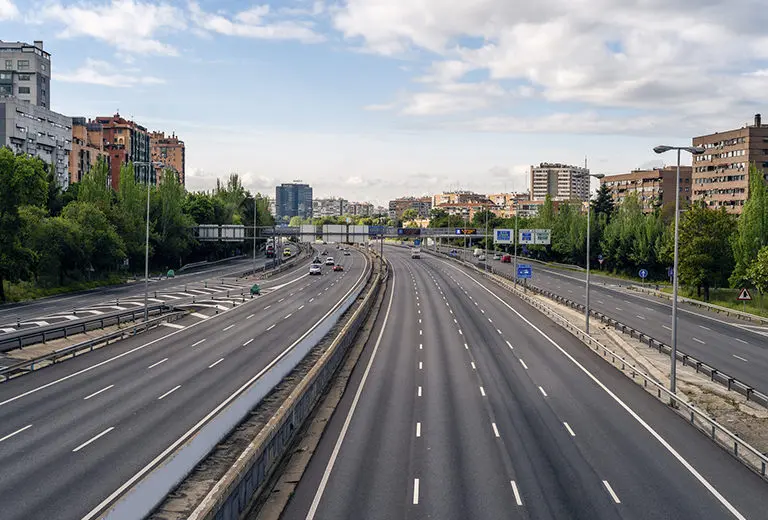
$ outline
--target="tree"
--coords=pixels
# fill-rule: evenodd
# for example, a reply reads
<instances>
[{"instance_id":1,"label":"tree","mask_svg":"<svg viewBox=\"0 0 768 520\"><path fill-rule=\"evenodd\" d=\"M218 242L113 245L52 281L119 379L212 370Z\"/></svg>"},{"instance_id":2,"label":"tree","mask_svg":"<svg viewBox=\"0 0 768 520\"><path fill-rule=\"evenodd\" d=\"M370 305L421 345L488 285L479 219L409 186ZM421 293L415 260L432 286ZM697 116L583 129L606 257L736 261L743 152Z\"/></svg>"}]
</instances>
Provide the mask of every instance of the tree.
<instances>
[{"instance_id":1,"label":"tree","mask_svg":"<svg viewBox=\"0 0 768 520\"><path fill-rule=\"evenodd\" d=\"M47 193L47 205L48 211L51 216L58 216L61 212L64 206L63 193L57 178L52 168L48 166L46 180L48 186Z\"/></svg>"},{"instance_id":2,"label":"tree","mask_svg":"<svg viewBox=\"0 0 768 520\"><path fill-rule=\"evenodd\" d=\"M191 229L194 225L193 219L183 212L182 207L185 197L184 187L180 184L177 177L166 171L159 186L153 190L153 222L154 232L152 236L155 254L155 263L164 267L181 264L183 257L188 253L192 243Z\"/></svg>"},{"instance_id":3,"label":"tree","mask_svg":"<svg viewBox=\"0 0 768 520\"><path fill-rule=\"evenodd\" d=\"M123 241L106 215L95 203L78 201L72 203L65 207L62 213L62 218L75 224L80 228L82 245L82 262L79 267L84 271L108 272L114 270L119 262L125 258L125 250Z\"/></svg>"},{"instance_id":4,"label":"tree","mask_svg":"<svg viewBox=\"0 0 768 520\"><path fill-rule=\"evenodd\" d=\"M294 227L302 226L303 220L302 218L298 216L295 216L291 218L289 222L289 226Z\"/></svg>"},{"instance_id":5,"label":"tree","mask_svg":"<svg viewBox=\"0 0 768 520\"><path fill-rule=\"evenodd\" d=\"M614 211L614 201L609 187L605 183L601 183L600 187L597 192L596 197L591 201L591 206L596 216L605 215L609 221Z\"/></svg>"},{"instance_id":6,"label":"tree","mask_svg":"<svg viewBox=\"0 0 768 520\"><path fill-rule=\"evenodd\" d=\"M768 246L764 246L758 253L757 257L749 267L747 271L748 278L759 292L761 296L768 291Z\"/></svg>"},{"instance_id":7,"label":"tree","mask_svg":"<svg viewBox=\"0 0 768 520\"><path fill-rule=\"evenodd\" d=\"M97 164L92 168L83 177L78 190L77 198L78 202L91 203L95 205L105 214L110 214L112 199L112 191L108 183L109 175L109 167L107 163L103 158L99 158Z\"/></svg>"},{"instance_id":8,"label":"tree","mask_svg":"<svg viewBox=\"0 0 768 520\"><path fill-rule=\"evenodd\" d=\"M112 211L113 216L112 220L117 230L124 241L126 253L129 259L129 264L133 266L142 264L145 246L146 222L146 202L147 186L136 181L133 164L129 163L121 166L117 201Z\"/></svg>"},{"instance_id":9,"label":"tree","mask_svg":"<svg viewBox=\"0 0 768 520\"><path fill-rule=\"evenodd\" d=\"M681 218L679 244L679 274L681 282L685 285L696 288L699 296L703 287L705 300L709 300L709 287L719 287L726 284L734 263L733 252L730 241L735 228L734 218L723 209L715 210L710 209L703 204L699 203L692 205Z\"/></svg>"},{"instance_id":10,"label":"tree","mask_svg":"<svg viewBox=\"0 0 768 520\"><path fill-rule=\"evenodd\" d=\"M192 218L197 225L210 225L216 223L216 217L213 199L210 195L204 192L198 192L196 193L188 193L184 202L183 207L184 212Z\"/></svg>"},{"instance_id":11,"label":"tree","mask_svg":"<svg viewBox=\"0 0 768 520\"><path fill-rule=\"evenodd\" d=\"M0 149L0 301L5 302L6 298L4 287L4 280L14 281L29 274L35 256L34 251L21 241L20 234L22 223L19 213L19 208L24 205L41 205L45 203L48 188L43 162L38 159L24 156L17 156L9 149L4 147Z\"/></svg>"},{"instance_id":12,"label":"tree","mask_svg":"<svg viewBox=\"0 0 768 520\"><path fill-rule=\"evenodd\" d=\"M53 286L61 286L65 284L65 279L70 273L77 272L78 266L83 264L82 237L81 229L75 222L59 217L48 217L44 208L37 206L25 206L19 210L23 223L23 240L35 251L36 255L34 266L37 282L42 285Z\"/></svg>"},{"instance_id":13,"label":"tree","mask_svg":"<svg viewBox=\"0 0 768 520\"><path fill-rule=\"evenodd\" d=\"M768 244L768 187L764 182L762 173L752 163L749 170L749 183L748 192L749 196L738 222L737 231L733 236L732 247L735 260L735 268L730 277L731 286L737 287L743 285L748 279L747 270L757 257L758 251Z\"/></svg>"},{"instance_id":14,"label":"tree","mask_svg":"<svg viewBox=\"0 0 768 520\"><path fill-rule=\"evenodd\" d=\"M402 216L402 220L405 222L414 220L418 218L418 212L416 209L412 208L408 208L403 212Z\"/></svg>"}]
</instances>

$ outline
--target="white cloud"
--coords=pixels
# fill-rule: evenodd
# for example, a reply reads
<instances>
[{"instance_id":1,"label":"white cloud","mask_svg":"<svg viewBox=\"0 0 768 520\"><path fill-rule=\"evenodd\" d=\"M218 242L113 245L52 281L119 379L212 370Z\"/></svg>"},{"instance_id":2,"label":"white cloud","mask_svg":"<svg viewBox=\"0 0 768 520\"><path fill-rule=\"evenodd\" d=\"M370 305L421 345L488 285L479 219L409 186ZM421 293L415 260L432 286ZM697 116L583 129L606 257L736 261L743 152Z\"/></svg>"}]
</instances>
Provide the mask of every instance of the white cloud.
<instances>
[{"instance_id":1,"label":"white cloud","mask_svg":"<svg viewBox=\"0 0 768 520\"><path fill-rule=\"evenodd\" d=\"M471 95L449 94L437 87L433 92L413 92L399 97L405 113L418 116L501 107L519 97L536 97L548 102L555 113L559 104L579 105L586 113L600 115L603 111L617 108L640 113L629 126L641 131L684 117L720 117L726 114L749 113L764 102L768 84L765 61L768 56L768 38L763 31L768 19L762 0L708 0L703 3L693 0L542 0L531 4L506 0L475 0L471 2L447 2L440 0L348 0L334 16L334 24L348 40L378 54L412 57L415 51L432 61L416 82L441 86L466 80L468 72L479 71L484 79L475 84L513 83L522 86L507 89L504 95L479 89ZM533 129L549 126L523 118L499 118L482 120L481 127ZM603 131L600 116L580 121L565 114L553 114L549 123L564 122L567 128Z\"/></svg>"},{"instance_id":2,"label":"white cloud","mask_svg":"<svg viewBox=\"0 0 768 520\"><path fill-rule=\"evenodd\" d=\"M18 8L14 4L11 0L0 0L0 20L11 20L16 18L19 14Z\"/></svg>"},{"instance_id":3,"label":"white cloud","mask_svg":"<svg viewBox=\"0 0 768 520\"><path fill-rule=\"evenodd\" d=\"M196 2L189 2L189 11L191 19L199 29L229 36L234 36L270 40L295 40L305 43L318 43L324 41L325 37L314 30L314 24L311 20L289 19L280 19L278 14L272 15L269 5L260 5L237 13L230 18L222 14L204 12Z\"/></svg>"},{"instance_id":4,"label":"white cloud","mask_svg":"<svg viewBox=\"0 0 768 520\"><path fill-rule=\"evenodd\" d=\"M184 15L178 8L166 3L143 2L139 0L111 0L106 3L81 3L65 6L58 2L49 3L33 14L35 18L44 21L60 22L64 27L59 36L63 38L71 38L87 36L104 41L122 51L133 53L144 53L162 55L177 55L178 51L172 46L157 39L158 34L185 28Z\"/></svg>"},{"instance_id":5,"label":"white cloud","mask_svg":"<svg viewBox=\"0 0 768 520\"><path fill-rule=\"evenodd\" d=\"M109 63L103 61L95 60L89 58L84 65L71 72L58 73L54 73L53 79L58 81L74 83L80 83L114 87L132 87L142 85L153 85L166 83L163 79L151 76L142 75L138 70L134 69L128 70L133 74L126 74L117 70ZM120 69L124 71L127 69Z\"/></svg>"}]
</instances>

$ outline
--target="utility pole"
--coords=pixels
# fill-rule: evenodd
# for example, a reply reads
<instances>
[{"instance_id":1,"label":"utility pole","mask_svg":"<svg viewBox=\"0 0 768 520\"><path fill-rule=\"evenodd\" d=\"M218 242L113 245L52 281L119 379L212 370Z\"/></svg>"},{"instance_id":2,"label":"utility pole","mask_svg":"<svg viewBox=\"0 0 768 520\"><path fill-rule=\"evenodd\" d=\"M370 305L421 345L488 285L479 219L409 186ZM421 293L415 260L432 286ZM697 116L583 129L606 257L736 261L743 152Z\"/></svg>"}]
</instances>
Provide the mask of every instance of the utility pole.
<instances>
[{"instance_id":1,"label":"utility pole","mask_svg":"<svg viewBox=\"0 0 768 520\"><path fill-rule=\"evenodd\" d=\"M145 246L145 282L144 305L144 322L148 321L148 278L149 238L150 201L150 190L149 177L148 172L145 178L146 182L147 195L146 212L146 223Z\"/></svg>"}]
</instances>

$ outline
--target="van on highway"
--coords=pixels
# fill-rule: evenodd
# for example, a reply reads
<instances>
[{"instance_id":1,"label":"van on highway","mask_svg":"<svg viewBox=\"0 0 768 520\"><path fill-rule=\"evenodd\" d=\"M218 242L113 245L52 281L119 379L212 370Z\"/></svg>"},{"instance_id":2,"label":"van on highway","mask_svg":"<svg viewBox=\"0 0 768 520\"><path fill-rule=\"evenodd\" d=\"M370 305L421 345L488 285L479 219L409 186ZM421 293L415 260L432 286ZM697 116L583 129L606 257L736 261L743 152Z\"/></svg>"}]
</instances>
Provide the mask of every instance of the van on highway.
<instances>
[{"instance_id":1,"label":"van on highway","mask_svg":"<svg viewBox=\"0 0 768 520\"><path fill-rule=\"evenodd\" d=\"M411 252L411 258L414 259L420 259L420 249L416 248L418 249L413 249Z\"/></svg>"}]
</instances>

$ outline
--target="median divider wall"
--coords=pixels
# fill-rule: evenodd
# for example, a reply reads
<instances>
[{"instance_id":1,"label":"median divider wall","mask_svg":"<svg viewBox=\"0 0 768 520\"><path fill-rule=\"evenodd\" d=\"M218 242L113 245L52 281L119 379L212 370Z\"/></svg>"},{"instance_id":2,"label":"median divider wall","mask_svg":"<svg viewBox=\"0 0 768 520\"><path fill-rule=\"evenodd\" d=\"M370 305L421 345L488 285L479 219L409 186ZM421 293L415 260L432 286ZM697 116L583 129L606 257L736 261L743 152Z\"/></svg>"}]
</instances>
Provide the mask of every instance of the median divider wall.
<instances>
[{"instance_id":1,"label":"median divider wall","mask_svg":"<svg viewBox=\"0 0 768 520\"><path fill-rule=\"evenodd\" d=\"M258 496L285 454L296 434L323 394L373 307L378 292L387 278L380 273L375 278L362 302L315 365L290 394L279 410L238 458L236 462L214 487L187 520L238 520L247 510L253 499Z\"/></svg>"},{"instance_id":2,"label":"median divider wall","mask_svg":"<svg viewBox=\"0 0 768 520\"><path fill-rule=\"evenodd\" d=\"M337 307L313 328L237 391L155 459L152 463L126 483L126 489L118 496L108 498L97 509L109 509L98 517L114 520L133 520L147 516L189 473L214 447L230 433L287 374L291 372L313 347L317 345L361 294L366 284L362 283ZM280 430L269 436L276 439L267 448L255 470L249 472L243 484L238 486L234 501L224 500L228 512L242 505L247 490L253 489L253 479L266 475L267 469L272 467L277 459L280 446L286 446L291 437L287 433L294 428L294 423L290 423L290 428ZM305 398L294 405L297 414L308 406L309 398ZM237 518L217 514L211 518Z\"/></svg>"}]
</instances>

